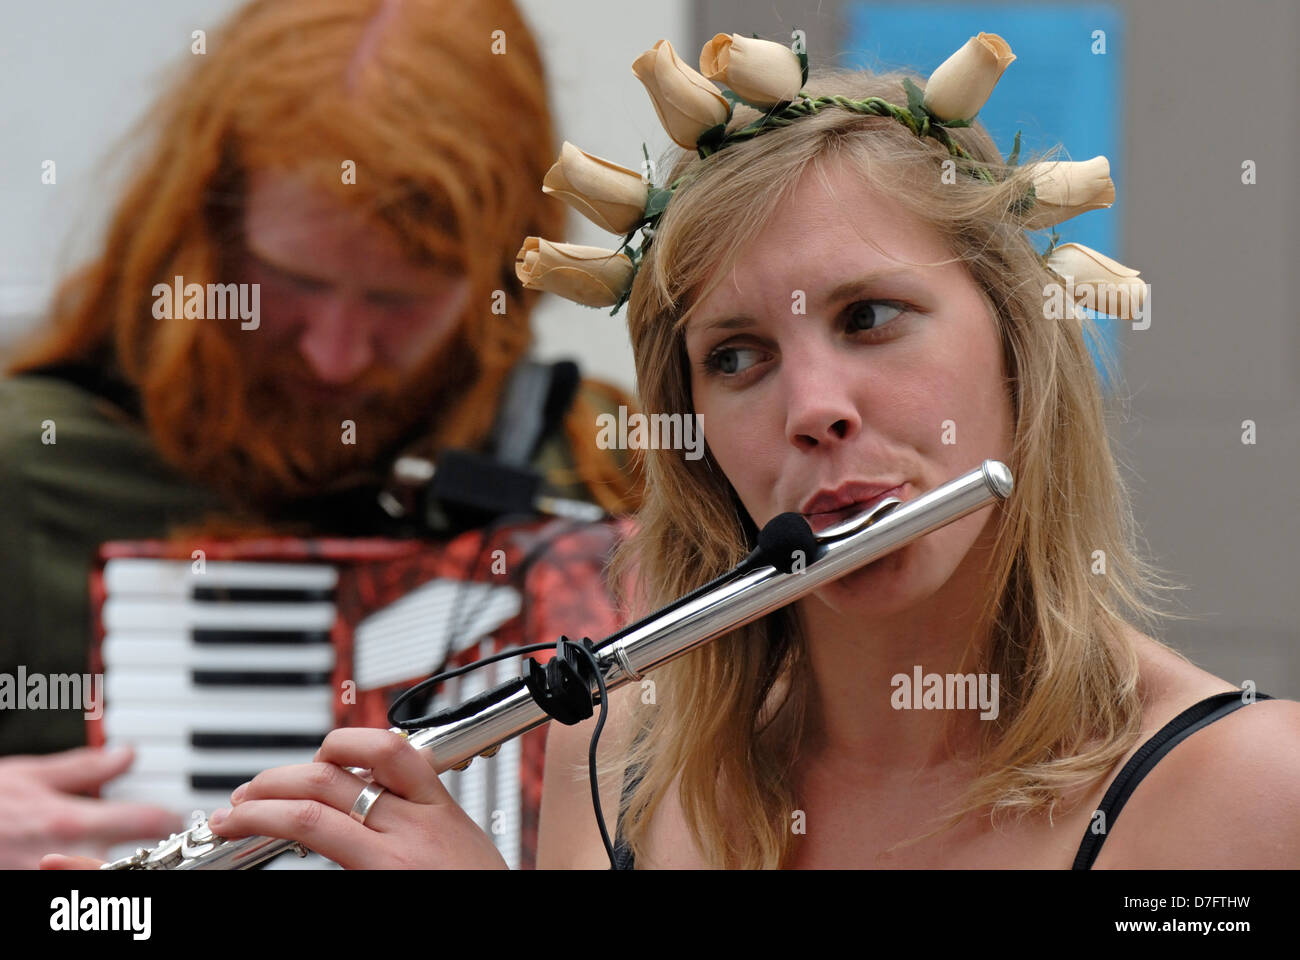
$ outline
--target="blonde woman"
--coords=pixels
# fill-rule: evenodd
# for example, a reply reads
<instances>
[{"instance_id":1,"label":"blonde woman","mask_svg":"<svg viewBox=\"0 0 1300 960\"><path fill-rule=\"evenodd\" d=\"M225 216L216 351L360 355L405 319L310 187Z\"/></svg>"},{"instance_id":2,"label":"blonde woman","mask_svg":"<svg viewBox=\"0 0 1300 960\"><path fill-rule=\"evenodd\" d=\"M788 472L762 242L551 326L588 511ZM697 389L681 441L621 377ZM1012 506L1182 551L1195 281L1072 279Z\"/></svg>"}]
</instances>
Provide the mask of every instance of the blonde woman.
<instances>
[{"instance_id":1,"label":"blonde woman","mask_svg":"<svg viewBox=\"0 0 1300 960\"><path fill-rule=\"evenodd\" d=\"M1035 170L1006 165L978 124L949 131L970 157L954 182L940 175L950 153L892 118L828 108L708 155L685 152L666 181L677 186L636 269L628 316L644 409L701 416L708 454L695 461L674 450L646 450L647 494L636 534L615 558L632 610L652 610L729 569L750 550L756 530L781 512L798 511L820 530L888 493L908 501L993 457L1010 465L1017 486L1009 502L979 511L655 672L653 688L631 685L615 694L600 751L602 809L618 816L616 865L660 868L1137 867L1295 867L1300 865L1300 704L1251 697L1153 639L1162 580L1135 552L1135 522L1105 431L1102 402L1079 315L1045 310L1045 290L1058 281L1026 238L1023 197ZM212 824L221 835L267 834L297 839L347 866L502 866L490 841L448 798L426 763L390 732L343 729L328 738L315 765L267 771L236 793L232 811ZM538 866L600 868L611 862L593 816L586 760L594 721L550 728ZM988 709L920 709L900 688L916 674L976 674L997 696ZM901 75L819 73L802 92L908 102ZM367 767L385 787L362 823L350 815L363 783L342 766ZM727 129L735 131L759 115L737 106Z\"/></svg>"},{"instance_id":2,"label":"blonde woman","mask_svg":"<svg viewBox=\"0 0 1300 960\"><path fill-rule=\"evenodd\" d=\"M1142 632L1125 615L1154 624L1159 580L1135 553L1132 511L1107 440L1097 381L1077 318L1044 319L1044 289L1055 282L1009 212L1031 171L1004 169L994 144L977 126L952 133L1000 182L938 176L944 154L894 121L832 108L699 160L687 154L667 180L698 171L667 207L632 289L628 316L644 408L701 414L709 455L697 463L665 451L647 451L648 491L639 533L617 560L638 565L643 607L665 603L739 562L764 522L785 511L802 511L816 531L836 521L835 499L871 500L880 491L909 500L994 457L1010 465L1017 484L1010 502L969 516L658 672L652 706L634 689L625 703L626 725L644 729L630 758L619 865L674 867L1068 867L1093 857L1097 867L1300 867L1300 704L1262 700L1242 710L1243 693ZM550 734L541 864L600 867L605 851L583 797L586 783L563 775L585 758L587 730L555 727ZM897 676L912 678L918 665L924 673L999 676L997 718L972 710L899 709ZM1188 708L1225 693L1182 722L1183 733L1213 708L1230 710L1160 758L1119 811L1102 799L1140 747ZM900 76L822 74L806 91L906 103ZM1094 573L1097 550L1106 556L1106 575Z\"/></svg>"}]
</instances>

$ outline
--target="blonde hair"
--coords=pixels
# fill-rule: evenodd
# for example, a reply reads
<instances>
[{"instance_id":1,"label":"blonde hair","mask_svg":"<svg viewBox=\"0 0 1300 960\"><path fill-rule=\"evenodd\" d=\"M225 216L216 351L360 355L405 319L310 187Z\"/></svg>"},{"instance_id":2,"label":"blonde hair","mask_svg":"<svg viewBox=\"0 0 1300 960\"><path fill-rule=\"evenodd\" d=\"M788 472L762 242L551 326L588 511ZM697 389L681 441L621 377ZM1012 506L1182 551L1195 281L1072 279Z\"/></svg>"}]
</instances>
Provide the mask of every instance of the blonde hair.
<instances>
[{"instance_id":1,"label":"blonde hair","mask_svg":"<svg viewBox=\"0 0 1300 960\"><path fill-rule=\"evenodd\" d=\"M1045 319L1044 287L1056 279L1041 263L1012 209L1030 179L1023 167L1007 166L980 124L950 131L975 162L958 161L957 183L941 183L944 146L916 136L896 121L833 107L710 156L681 155L668 179L685 178L662 219L630 294L629 321L643 410L691 413L690 380L683 331L692 309L787 199L806 166L841 157L940 236L985 295L997 322L1013 399L1015 494L999 512L990 596L980 619L991 642L966 656L1002 678L1003 705L998 720L981 725L977 774L942 831L979 809L1019 816L1055 808L1068 793L1102 776L1135 743L1140 723L1137 653L1124 634L1127 615L1152 624L1166 614L1151 598L1172 587L1139 554L1132 511L1105 428L1102 399L1079 318ZM641 769L642 779L624 802L624 836L635 854L643 851L650 821L677 779L685 823L709 864L731 868L780 867L792 858L793 769L811 682L794 607L787 607L656 671L656 706L635 710L637 736L608 772L622 776L625 764ZM696 462L653 449L645 452L647 490L637 533L614 558L614 573L632 610L654 609L739 563L754 543L755 527L711 454ZM816 71L804 88L811 93L906 102L901 73L838 71ZM1099 549L1106 556L1106 576L1095 576L1088 565ZM756 118L754 111L738 107L732 129ZM978 166L992 174L994 184L966 174Z\"/></svg>"}]
</instances>

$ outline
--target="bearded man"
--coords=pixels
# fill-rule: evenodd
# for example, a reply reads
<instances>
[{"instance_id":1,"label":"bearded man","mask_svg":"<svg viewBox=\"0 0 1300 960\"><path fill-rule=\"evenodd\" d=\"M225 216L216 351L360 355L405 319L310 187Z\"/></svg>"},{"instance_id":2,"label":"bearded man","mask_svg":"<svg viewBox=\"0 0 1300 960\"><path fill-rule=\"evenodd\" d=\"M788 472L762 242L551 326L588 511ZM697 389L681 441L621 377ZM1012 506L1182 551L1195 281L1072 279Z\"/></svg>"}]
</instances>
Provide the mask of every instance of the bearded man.
<instances>
[{"instance_id":1,"label":"bearded man","mask_svg":"<svg viewBox=\"0 0 1300 960\"><path fill-rule=\"evenodd\" d=\"M398 456L480 449L493 428L503 393L530 344L529 312L535 295L523 290L512 269L520 235L556 235L564 220L561 205L535 188L556 156L540 59L528 29L508 0L259 0L239 10L147 118L157 137L113 212L101 256L58 290L48 324L12 358L0 387L0 533L6 546L0 560L0 672L83 673L90 635L87 578L98 545L109 540L175 536L177 532L292 528L297 532L383 533L375 495ZM74 797L125 770L132 758L70 748L86 742L81 711L0 711L0 753L64 754L0 759L0 866L29 866L50 849L159 836L178 826L166 811ZM614 513L636 506L636 484L623 459L595 448L595 416L630 400L613 387L585 381L565 420L533 460L552 494L587 499Z\"/></svg>"}]
</instances>

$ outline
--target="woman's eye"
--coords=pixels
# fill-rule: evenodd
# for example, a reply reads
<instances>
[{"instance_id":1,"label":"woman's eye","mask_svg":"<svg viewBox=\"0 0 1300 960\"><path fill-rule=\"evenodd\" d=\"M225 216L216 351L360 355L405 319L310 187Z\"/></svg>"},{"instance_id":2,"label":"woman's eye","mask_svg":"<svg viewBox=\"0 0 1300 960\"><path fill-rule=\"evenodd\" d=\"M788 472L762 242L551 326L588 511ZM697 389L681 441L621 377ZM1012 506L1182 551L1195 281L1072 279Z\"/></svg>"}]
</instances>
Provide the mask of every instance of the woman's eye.
<instances>
[{"instance_id":1,"label":"woman's eye","mask_svg":"<svg viewBox=\"0 0 1300 960\"><path fill-rule=\"evenodd\" d=\"M725 346L714 349L704 360L704 365L707 371L727 375L734 375L748 369L752 364L741 367L739 357L743 354L757 355L761 352L755 348L749 347L730 347Z\"/></svg>"},{"instance_id":2,"label":"woman's eye","mask_svg":"<svg viewBox=\"0 0 1300 960\"><path fill-rule=\"evenodd\" d=\"M898 315L904 312L903 305L887 301L870 300L860 301L850 305L847 310L851 324L858 330L870 330L875 329L888 322Z\"/></svg>"}]
</instances>

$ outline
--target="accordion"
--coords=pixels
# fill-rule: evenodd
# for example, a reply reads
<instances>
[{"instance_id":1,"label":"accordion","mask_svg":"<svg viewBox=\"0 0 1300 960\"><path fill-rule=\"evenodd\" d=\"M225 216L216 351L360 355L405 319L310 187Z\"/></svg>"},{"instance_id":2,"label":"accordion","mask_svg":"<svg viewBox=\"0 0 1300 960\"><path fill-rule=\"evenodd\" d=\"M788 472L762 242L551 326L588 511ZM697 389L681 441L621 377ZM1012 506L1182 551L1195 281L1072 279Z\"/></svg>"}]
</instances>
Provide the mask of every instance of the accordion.
<instances>
[{"instance_id":1,"label":"accordion","mask_svg":"<svg viewBox=\"0 0 1300 960\"><path fill-rule=\"evenodd\" d=\"M104 798L160 805L184 817L228 805L230 790L271 766L310 762L324 735L337 726L389 726L385 715L396 694L434 673L522 644L611 634L621 623L604 570L625 528L618 521L549 520L470 531L447 541L281 538L227 542L122 541L103 544L91 577L92 669L106 677L103 717L89 722L91 745L133 745L137 760L128 772L102 789ZM453 797L490 837L512 869L534 867L546 727L505 743L496 755L441 776ZM447 681L426 704L427 712L454 705L520 673L520 660L508 659Z\"/></svg>"}]
</instances>

